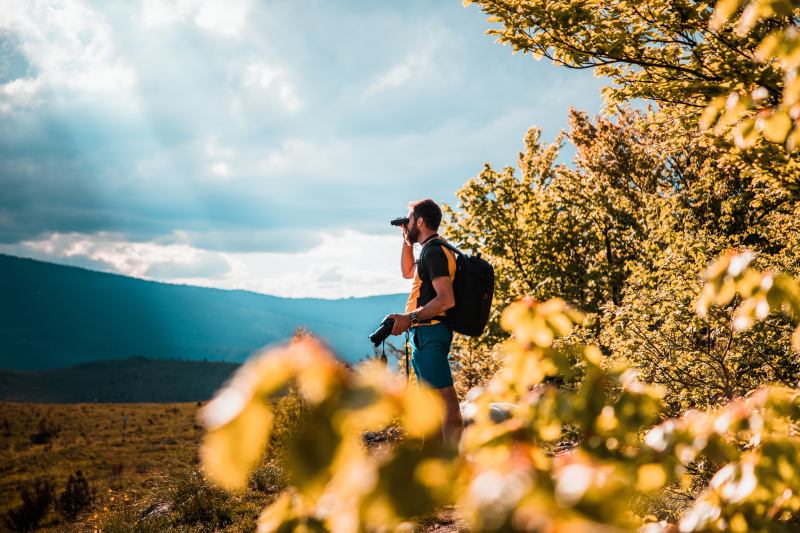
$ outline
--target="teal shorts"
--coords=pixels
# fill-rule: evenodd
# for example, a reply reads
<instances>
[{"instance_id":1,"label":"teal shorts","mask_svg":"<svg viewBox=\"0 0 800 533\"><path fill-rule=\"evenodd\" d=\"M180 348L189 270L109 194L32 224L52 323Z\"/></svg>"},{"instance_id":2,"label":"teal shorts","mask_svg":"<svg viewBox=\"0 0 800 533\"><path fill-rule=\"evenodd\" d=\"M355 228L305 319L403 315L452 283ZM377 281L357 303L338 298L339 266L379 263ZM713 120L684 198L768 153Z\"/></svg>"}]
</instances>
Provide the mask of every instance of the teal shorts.
<instances>
[{"instance_id":1,"label":"teal shorts","mask_svg":"<svg viewBox=\"0 0 800 533\"><path fill-rule=\"evenodd\" d=\"M418 380L423 380L436 389L452 386L453 382L448 358L452 340L453 333L446 324L441 322L436 324L419 326L411 329L410 342L412 350L412 365Z\"/></svg>"}]
</instances>

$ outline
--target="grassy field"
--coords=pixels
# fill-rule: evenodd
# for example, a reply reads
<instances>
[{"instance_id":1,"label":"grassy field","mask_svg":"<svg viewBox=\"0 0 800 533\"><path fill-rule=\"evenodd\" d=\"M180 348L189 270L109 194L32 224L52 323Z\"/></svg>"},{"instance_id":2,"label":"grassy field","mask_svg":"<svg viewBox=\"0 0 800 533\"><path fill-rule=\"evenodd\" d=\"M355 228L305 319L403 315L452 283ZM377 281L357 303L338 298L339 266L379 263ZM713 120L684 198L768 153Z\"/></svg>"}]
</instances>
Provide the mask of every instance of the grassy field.
<instances>
[{"instance_id":1,"label":"grassy field","mask_svg":"<svg viewBox=\"0 0 800 533\"><path fill-rule=\"evenodd\" d=\"M52 404L0 403L0 514L4 520L9 511L22 503L21 490L39 480L49 480L54 484L56 498L63 490L70 475L79 469L96 491L95 502L74 521L68 522L51 507L39 526L49 530L93 530L97 527L110 530L121 529L129 522L152 522L152 531L167 525L176 525L175 512L187 511L178 508L198 494L213 502L199 502L212 510L220 505L227 509L225 517L211 517L211 521L235 526L237 517L242 524L252 524L260 509L277 488L265 481L253 494L241 495L238 503L206 486L200 477L194 474L198 459L197 452L202 430L195 420L198 403L150 404ZM202 517L183 516L176 519L196 524L198 530L207 529ZM0 530L10 527L3 519Z\"/></svg>"},{"instance_id":2,"label":"grassy field","mask_svg":"<svg viewBox=\"0 0 800 533\"><path fill-rule=\"evenodd\" d=\"M186 469L197 461L196 449L203 430L195 423L196 403L163 404L52 404L0 403L0 499L0 513L16 503L18 485L29 480L49 475L56 483L63 483L73 471L80 470L101 489L142 491L155 480Z\"/></svg>"},{"instance_id":3,"label":"grassy field","mask_svg":"<svg viewBox=\"0 0 800 533\"><path fill-rule=\"evenodd\" d=\"M22 504L21 491L42 480L52 481L56 500L64 492L68 477L79 469L96 491L95 501L74 519L67 519L51 504L38 526L41 531L59 531L159 532L166 531L253 531L259 514L287 485L281 466L281 455L302 415L303 406L293 393L275 403L275 430L271 438L270 449L261 467L254 471L248 489L236 494L228 494L209 485L198 472L198 446L204 430L195 422L199 403L77 404L41 404L0 402L0 532L8 529L8 514ZM450 532L464 529L451 509L420 520L419 529L425 531ZM364 443L370 447L388 445L397 437L390 429L383 443Z\"/></svg>"}]
</instances>

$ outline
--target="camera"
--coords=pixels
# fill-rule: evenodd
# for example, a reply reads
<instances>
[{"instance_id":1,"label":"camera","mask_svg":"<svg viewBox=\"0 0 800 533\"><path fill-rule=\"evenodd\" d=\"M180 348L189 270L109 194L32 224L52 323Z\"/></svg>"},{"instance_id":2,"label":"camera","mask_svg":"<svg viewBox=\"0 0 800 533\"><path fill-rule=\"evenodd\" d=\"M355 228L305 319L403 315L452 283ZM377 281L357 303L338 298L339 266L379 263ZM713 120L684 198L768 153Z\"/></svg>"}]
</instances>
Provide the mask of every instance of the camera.
<instances>
[{"instance_id":1,"label":"camera","mask_svg":"<svg viewBox=\"0 0 800 533\"><path fill-rule=\"evenodd\" d=\"M410 221L408 217L401 217L393 219L389 223L393 226L403 226L407 225Z\"/></svg>"},{"instance_id":2,"label":"camera","mask_svg":"<svg viewBox=\"0 0 800 533\"><path fill-rule=\"evenodd\" d=\"M391 333L392 329L394 325L394 319L388 316L383 319L378 328L371 334L369 336L370 341L376 346L380 345Z\"/></svg>"}]
</instances>

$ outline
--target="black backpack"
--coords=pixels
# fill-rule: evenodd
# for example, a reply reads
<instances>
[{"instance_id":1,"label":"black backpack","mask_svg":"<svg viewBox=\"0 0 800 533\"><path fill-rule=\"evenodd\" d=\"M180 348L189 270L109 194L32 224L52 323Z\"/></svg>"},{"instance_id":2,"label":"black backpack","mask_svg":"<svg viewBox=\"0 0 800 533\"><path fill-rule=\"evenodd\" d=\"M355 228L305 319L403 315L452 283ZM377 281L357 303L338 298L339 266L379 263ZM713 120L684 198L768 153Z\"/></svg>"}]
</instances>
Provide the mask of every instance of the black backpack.
<instances>
[{"instance_id":1,"label":"black backpack","mask_svg":"<svg viewBox=\"0 0 800 533\"><path fill-rule=\"evenodd\" d=\"M474 256L467 255L448 243L437 238L426 243L420 254L420 262L429 244L434 243L444 245L456 255L456 270L453 285L455 306L446 311L446 322L451 330L472 337L481 336L488 322L493 297L494 285L494 269L488 261L480 257L480 253Z\"/></svg>"}]
</instances>

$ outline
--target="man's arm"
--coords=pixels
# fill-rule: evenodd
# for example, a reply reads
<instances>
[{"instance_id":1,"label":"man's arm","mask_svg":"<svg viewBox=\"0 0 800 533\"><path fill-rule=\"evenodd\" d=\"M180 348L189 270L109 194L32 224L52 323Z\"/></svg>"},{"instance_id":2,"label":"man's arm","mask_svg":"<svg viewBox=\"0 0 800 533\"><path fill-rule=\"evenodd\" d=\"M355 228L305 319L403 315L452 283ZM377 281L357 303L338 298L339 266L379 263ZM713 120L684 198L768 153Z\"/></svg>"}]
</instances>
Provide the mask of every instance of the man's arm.
<instances>
[{"instance_id":1,"label":"man's arm","mask_svg":"<svg viewBox=\"0 0 800 533\"><path fill-rule=\"evenodd\" d=\"M413 246L407 242L404 230L404 237L401 254L401 271L404 279L410 279L414 277L415 271L415 265L413 253Z\"/></svg>"},{"instance_id":2,"label":"man's arm","mask_svg":"<svg viewBox=\"0 0 800 533\"><path fill-rule=\"evenodd\" d=\"M442 314L447 310L455 306L455 301L452 282L449 276L440 276L432 280L436 295L431 301L416 310L417 316L422 320L424 320L438 316Z\"/></svg>"},{"instance_id":3,"label":"man's arm","mask_svg":"<svg viewBox=\"0 0 800 533\"><path fill-rule=\"evenodd\" d=\"M426 320L440 315L449 309L455 306L455 301L452 282L449 276L440 276L433 279L432 283L437 295L433 299L423 306L415 310L419 319ZM405 314L388 315L395 319L391 335L397 335L409 329L411 322L409 315Z\"/></svg>"}]
</instances>

